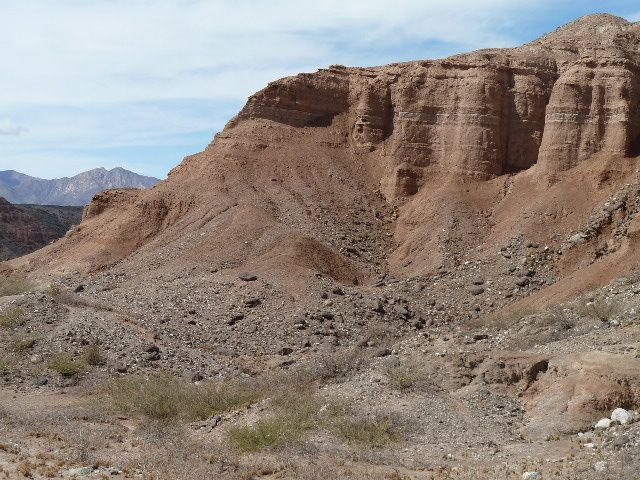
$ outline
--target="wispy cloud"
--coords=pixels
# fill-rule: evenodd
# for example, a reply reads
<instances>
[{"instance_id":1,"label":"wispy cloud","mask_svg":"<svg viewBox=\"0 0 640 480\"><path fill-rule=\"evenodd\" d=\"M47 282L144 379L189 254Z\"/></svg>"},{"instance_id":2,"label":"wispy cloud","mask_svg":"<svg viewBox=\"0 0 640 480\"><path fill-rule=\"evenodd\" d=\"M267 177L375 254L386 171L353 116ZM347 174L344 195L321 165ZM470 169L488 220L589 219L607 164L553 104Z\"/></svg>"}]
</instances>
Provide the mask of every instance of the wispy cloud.
<instances>
[{"instance_id":1,"label":"wispy cloud","mask_svg":"<svg viewBox=\"0 0 640 480\"><path fill-rule=\"evenodd\" d=\"M5 136L17 136L28 131L28 129L21 125L17 124L10 119L0 119L0 135Z\"/></svg>"},{"instance_id":2,"label":"wispy cloud","mask_svg":"<svg viewBox=\"0 0 640 480\"><path fill-rule=\"evenodd\" d=\"M546 30L538 24L544 18L549 30L579 14L589 13L588 1L572 10L553 0L458 0L450 2L415 0L325 0L318 2L301 2L297 0L55 0L3 0L0 21L0 44L7 45L0 63L0 113L29 125L29 131L4 128L0 122L0 133L5 131L0 142L0 168L17 168L31 155L30 165L44 177L78 166L78 151L88 151L88 158L104 158L91 149L110 149L120 155L107 160L132 165L146 145L146 164L157 176L164 173L181 159L168 157L191 141L191 152L200 149L252 93L276 78L337 63L352 65L373 65L413 59L439 57L475 48L511 46L527 41ZM74 161L64 162L65 150ZM150 152L157 156L154 168ZM166 156L158 149L165 146Z\"/></svg>"}]
</instances>

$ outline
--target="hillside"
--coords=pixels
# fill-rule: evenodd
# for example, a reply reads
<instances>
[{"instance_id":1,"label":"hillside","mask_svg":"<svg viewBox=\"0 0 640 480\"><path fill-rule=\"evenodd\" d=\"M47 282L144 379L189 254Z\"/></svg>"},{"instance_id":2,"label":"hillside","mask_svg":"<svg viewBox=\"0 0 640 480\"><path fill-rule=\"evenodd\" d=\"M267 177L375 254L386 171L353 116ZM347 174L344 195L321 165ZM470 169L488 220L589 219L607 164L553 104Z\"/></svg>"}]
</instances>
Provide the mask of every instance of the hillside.
<instances>
[{"instance_id":1,"label":"hillside","mask_svg":"<svg viewBox=\"0 0 640 480\"><path fill-rule=\"evenodd\" d=\"M151 190L113 189L97 194L84 211L83 222L59 241L32 254L0 264L8 285L29 278L36 290L0 300L6 311L20 310L4 343L7 382L18 394L5 408L38 426L39 437L16 421L8 441L19 443L15 453L0 451L0 465L12 473L20 455L50 452L49 437L58 448L43 457L38 471L92 465L90 472L124 478L146 474L151 478L568 479L634 479L638 468L640 390L639 251L640 173L640 25L607 14L584 17L519 48L481 50L448 58L365 68L338 66L276 80L255 94L203 151L188 157ZM86 405L87 398L97 404L112 408L97 412ZM54 416L62 407L74 414Z\"/></svg>"},{"instance_id":2,"label":"hillside","mask_svg":"<svg viewBox=\"0 0 640 480\"><path fill-rule=\"evenodd\" d=\"M149 188L157 184L161 180L151 177L146 177L118 167L111 170L100 168L95 169L70 177L48 180L32 177L12 170L0 171L0 196L15 204L29 204L75 206L83 206L89 203L95 194L104 190L112 188Z\"/></svg>"}]
</instances>

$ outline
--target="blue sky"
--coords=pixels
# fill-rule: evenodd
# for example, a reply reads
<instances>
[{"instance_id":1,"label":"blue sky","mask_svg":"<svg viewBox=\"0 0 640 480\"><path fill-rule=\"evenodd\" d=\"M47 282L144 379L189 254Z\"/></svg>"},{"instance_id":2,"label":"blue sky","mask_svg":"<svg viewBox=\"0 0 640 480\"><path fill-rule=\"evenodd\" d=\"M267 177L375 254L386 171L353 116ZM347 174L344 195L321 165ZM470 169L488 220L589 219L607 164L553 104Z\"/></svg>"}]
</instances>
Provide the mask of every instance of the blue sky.
<instances>
[{"instance_id":1,"label":"blue sky","mask_svg":"<svg viewBox=\"0 0 640 480\"><path fill-rule=\"evenodd\" d=\"M2 0L0 7L0 43L3 53L0 65L0 170L12 169L44 178L69 176L91 168L123 166L140 173L162 177L186 155L201 151L254 91L277 78L338 63L363 66L417 59L436 58L479 48L516 46L585 14L605 12L640 21L640 5L637 1L505 0L420 1L416 0L328 0L309 2L294 0L55 0Z\"/></svg>"}]
</instances>

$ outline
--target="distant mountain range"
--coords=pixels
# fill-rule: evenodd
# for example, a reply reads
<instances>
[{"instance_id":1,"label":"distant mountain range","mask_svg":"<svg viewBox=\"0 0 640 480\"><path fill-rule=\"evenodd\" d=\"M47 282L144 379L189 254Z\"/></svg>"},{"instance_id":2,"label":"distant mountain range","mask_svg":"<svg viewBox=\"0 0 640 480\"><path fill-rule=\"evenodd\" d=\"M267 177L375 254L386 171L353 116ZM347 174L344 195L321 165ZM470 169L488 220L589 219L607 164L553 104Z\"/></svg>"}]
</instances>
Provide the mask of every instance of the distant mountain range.
<instances>
[{"instance_id":1,"label":"distant mountain range","mask_svg":"<svg viewBox=\"0 0 640 480\"><path fill-rule=\"evenodd\" d=\"M82 216L82 207L72 206L13 205L0 197L0 261L6 260L29 253L44 246L65 235L71 226L80 223Z\"/></svg>"},{"instance_id":2,"label":"distant mountain range","mask_svg":"<svg viewBox=\"0 0 640 480\"><path fill-rule=\"evenodd\" d=\"M12 170L0 171L0 197L4 197L8 201L14 204L60 205L65 206L83 206L90 202L93 196L100 191L112 188L150 188L161 181L157 178L140 175L122 168L118 167L111 170L100 168L87 171L71 177L48 180L29 176Z\"/></svg>"}]
</instances>

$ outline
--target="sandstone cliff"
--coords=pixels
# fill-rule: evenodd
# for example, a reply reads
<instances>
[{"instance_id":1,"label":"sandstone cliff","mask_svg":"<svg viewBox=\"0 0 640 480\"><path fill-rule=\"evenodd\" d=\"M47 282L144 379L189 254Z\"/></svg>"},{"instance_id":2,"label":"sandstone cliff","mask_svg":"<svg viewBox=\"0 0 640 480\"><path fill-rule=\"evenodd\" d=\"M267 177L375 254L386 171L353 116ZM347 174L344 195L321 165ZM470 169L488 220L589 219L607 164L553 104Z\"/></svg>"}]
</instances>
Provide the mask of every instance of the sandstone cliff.
<instances>
[{"instance_id":1,"label":"sandstone cliff","mask_svg":"<svg viewBox=\"0 0 640 480\"><path fill-rule=\"evenodd\" d=\"M413 194L431 171L461 172L486 178L528 168L539 163L551 172L566 170L596 153L624 156L640 154L640 84L640 26L610 15L595 15L581 19L523 47L503 50L485 50L437 61L412 62L371 69L346 68L341 66L280 80L250 98L238 119L263 118L299 127L329 125L338 114L347 117L345 145L354 153L375 152L375 160L386 169L382 179L387 198Z\"/></svg>"}]
</instances>

